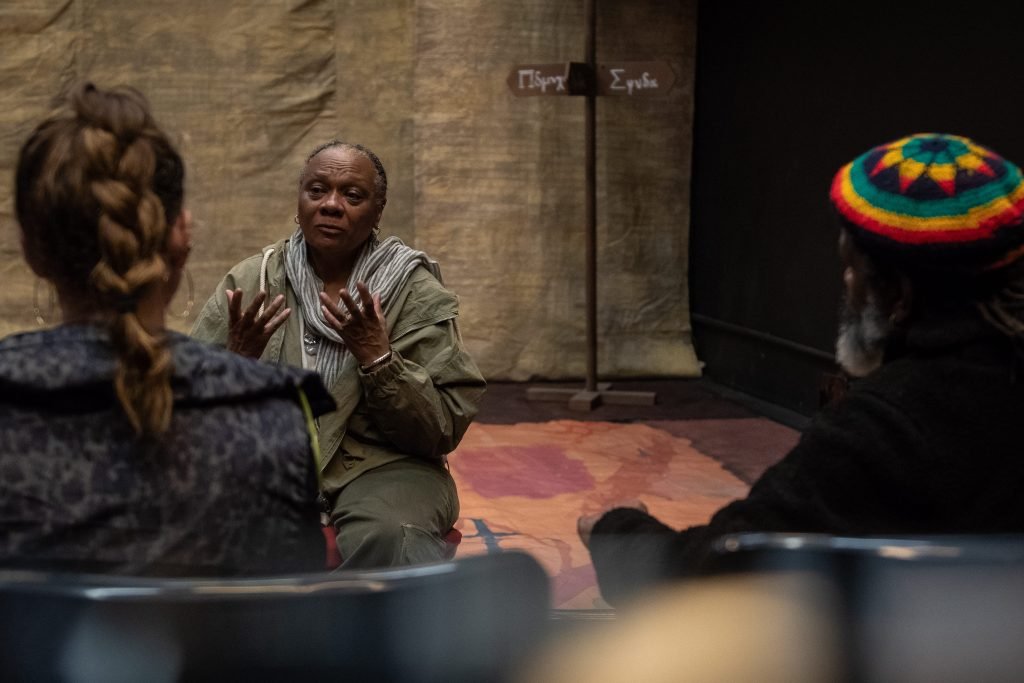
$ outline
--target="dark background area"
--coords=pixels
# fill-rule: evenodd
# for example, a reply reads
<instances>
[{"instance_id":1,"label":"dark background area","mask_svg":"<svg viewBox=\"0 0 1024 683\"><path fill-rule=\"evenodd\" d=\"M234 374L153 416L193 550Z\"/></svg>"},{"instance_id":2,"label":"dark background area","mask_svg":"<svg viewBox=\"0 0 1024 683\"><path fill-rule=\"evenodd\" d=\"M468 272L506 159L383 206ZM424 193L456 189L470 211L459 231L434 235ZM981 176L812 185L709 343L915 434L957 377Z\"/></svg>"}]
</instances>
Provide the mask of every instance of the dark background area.
<instances>
[{"instance_id":1,"label":"dark background area","mask_svg":"<svg viewBox=\"0 0 1024 683\"><path fill-rule=\"evenodd\" d=\"M705 0L699 6L690 263L691 304L696 348L709 379L807 415L817 408L823 378L837 370L831 359L841 292L841 271L836 253L837 228L826 197L833 172L869 147L916 132L942 132L966 135L1019 163L1024 163L1024 118L1022 114L1024 11L1023 3L873 0L851 3L810 1L752 2Z\"/></svg>"}]
</instances>

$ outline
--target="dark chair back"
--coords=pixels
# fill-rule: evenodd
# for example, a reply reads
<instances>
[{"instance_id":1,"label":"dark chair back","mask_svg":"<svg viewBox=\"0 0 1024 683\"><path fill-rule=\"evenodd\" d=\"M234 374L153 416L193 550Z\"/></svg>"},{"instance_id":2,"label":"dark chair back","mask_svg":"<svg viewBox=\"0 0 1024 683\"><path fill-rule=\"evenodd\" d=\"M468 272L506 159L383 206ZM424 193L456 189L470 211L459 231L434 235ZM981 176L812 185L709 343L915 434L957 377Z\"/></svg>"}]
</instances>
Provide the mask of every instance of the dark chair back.
<instances>
[{"instance_id":1,"label":"dark chair back","mask_svg":"<svg viewBox=\"0 0 1024 683\"><path fill-rule=\"evenodd\" d=\"M712 566L715 572L755 572L778 571L802 572L829 580L836 601L830 606L842 637L843 661L840 666L848 681L866 682L900 680L908 683L1024 680L1024 536L976 536L880 537L864 538L801 534L760 533L725 536L716 543L717 560Z\"/></svg>"},{"instance_id":2,"label":"dark chair back","mask_svg":"<svg viewBox=\"0 0 1024 683\"><path fill-rule=\"evenodd\" d=\"M0 680L150 681L250 679L257 680L444 681L502 681L513 675L544 637L549 599L548 577L536 561L524 553L510 552L400 569L231 580L156 579L9 571L0 573Z\"/></svg>"}]
</instances>

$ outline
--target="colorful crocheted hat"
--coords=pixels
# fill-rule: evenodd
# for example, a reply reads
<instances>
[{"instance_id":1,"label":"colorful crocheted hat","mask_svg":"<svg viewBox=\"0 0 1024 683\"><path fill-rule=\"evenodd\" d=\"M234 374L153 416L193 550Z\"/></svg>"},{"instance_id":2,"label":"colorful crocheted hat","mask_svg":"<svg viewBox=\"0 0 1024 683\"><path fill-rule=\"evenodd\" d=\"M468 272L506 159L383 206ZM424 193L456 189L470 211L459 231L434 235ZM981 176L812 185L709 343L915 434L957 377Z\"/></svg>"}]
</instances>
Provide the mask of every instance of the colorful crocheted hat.
<instances>
[{"instance_id":1,"label":"colorful crocheted hat","mask_svg":"<svg viewBox=\"0 0 1024 683\"><path fill-rule=\"evenodd\" d=\"M906 265L926 268L978 270L997 270L1024 255L1024 179L1019 168L992 151L964 137L938 134L916 134L872 149L840 169L833 180L829 197L855 240L870 253L885 255Z\"/></svg>"}]
</instances>

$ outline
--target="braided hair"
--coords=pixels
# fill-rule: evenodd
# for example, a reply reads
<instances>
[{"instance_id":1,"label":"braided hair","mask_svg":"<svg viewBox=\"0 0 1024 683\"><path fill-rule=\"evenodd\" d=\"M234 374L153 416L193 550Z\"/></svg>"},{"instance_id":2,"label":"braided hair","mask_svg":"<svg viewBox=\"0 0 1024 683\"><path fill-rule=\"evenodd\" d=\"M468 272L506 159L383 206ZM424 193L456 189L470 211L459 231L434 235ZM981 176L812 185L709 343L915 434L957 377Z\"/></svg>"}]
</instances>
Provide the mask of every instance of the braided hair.
<instances>
[{"instance_id":1,"label":"braided hair","mask_svg":"<svg viewBox=\"0 0 1024 683\"><path fill-rule=\"evenodd\" d=\"M102 90L87 82L72 89L63 109L39 125L21 148L16 173L15 211L22 231L25 256L35 273L70 291L78 291L109 323L111 340L119 361L114 380L116 395L134 429L138 434L158 434L168 429L172 410L172 358L164 334L147 331L137 315L138 302L166 280L170 271L164 257L169 226L182 211L184 169L181 157L153 120L145 96L131 88Z\"/></svg>"}]
</instances>

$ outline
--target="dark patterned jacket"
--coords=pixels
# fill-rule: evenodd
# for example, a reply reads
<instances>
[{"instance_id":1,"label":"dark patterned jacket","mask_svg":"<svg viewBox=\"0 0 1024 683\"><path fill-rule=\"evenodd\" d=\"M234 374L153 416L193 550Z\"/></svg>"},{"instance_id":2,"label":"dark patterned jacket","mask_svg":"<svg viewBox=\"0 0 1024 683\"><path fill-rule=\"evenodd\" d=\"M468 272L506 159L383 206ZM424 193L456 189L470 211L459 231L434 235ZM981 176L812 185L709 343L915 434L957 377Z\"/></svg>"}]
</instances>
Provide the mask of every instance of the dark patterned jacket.
<instances>
[{"instance_id":1,"label":"dark patterned jacket","mask_svg":"<svg viewBox=\"0 0 1024 683\"><path fill-rule=\"evenodd\" d=\"M316 374L258 363L172 333L174 411L169 432L158 437L137 438L115 396L112 380L116 362L105 331L89 326L65 326L50 330L15 335L0 341L0 566L89 571L142 575L233 575L315 570L323 567L324 549L316 503L317 485L309 435L298 397L300 387L318 415L334 407Z\"/></svg>"},{"instance_id":2,"label":"dark patterned jacket","mask_svg":"<svg viewBox=\"0 0 1024 683\"><path fill-rule=\"evenodd\" d=\"M1024 464L1019 426L1024 415L1024 378L1011 341L974 315L962 319L918 322L881 368L854 384L847 396L817 415L793 450L755 482L748 496L719 510L708 523L677 532L644 512L622 508L607 512L594 527L590 547L603 597L616 605L651 584L702 570L713 557L713 542L723 534L754 531L822 533L847 536L1024 533Z\"/></svg>"}]
</instances>

